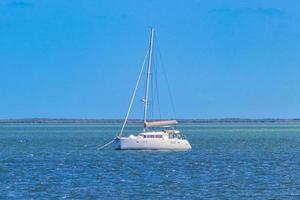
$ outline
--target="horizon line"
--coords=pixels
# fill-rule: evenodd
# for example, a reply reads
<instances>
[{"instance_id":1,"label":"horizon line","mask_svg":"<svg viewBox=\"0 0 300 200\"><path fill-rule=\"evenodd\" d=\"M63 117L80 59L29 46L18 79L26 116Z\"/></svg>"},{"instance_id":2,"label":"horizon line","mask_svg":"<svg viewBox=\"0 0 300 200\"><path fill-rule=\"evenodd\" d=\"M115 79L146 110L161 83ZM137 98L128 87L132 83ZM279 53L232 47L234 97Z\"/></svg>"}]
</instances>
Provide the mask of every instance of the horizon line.
<instances>
[{"instance_id":1,"label":"horizon line","mask_svg":"<svg viewBox=\"0 0 300 200\"><path fill-rule=\"evenodd\" d=\"M0 119L0 124L11 123L66 123L120 123L124 121L124 119L117 119L103 118L99 119L87 118L10 118L6 119ZM274 122L289 123L300 122L300 118L188 118L184 119L175 119L180 123L235 123L233 122L240 123L276 123ZM128 119L128 123L141 123L144 121L141 119ZM154 121L158 119L151 119L153 120L148 120L150 121ZM164 119L160 119L158 120L162 120Z\"/></svg>"}]
</instances>

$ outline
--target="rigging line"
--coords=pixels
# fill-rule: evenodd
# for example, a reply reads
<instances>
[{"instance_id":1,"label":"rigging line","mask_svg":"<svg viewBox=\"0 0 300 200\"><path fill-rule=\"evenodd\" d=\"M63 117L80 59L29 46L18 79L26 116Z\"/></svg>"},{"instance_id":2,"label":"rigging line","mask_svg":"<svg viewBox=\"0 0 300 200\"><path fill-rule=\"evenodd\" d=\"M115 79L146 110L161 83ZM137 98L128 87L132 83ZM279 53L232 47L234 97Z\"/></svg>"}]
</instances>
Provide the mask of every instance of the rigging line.
<instances>
[{"instance_id":1,"label":"rigging line","mask_svg":"<svg viewBox=\"0 0 300 200\"><path fill-rule=\"evenodd\" d=\"M97 147L98 151L100 149L102 149L114 142L115 142L116 139L114 139L109 142L105 144L98 148Z\"/></svg>"},{"instance_id":2,"label":"rigging line","mask_svg":"<svg viewBox=\"0 0 300 200\"><path fill-rule=\"evenodd\" d=\"M126 116L121 129L120 133L118 135L119 138L121 136L123 132L128 119L131 108L135 97L138 86L142 75L144 70L144 68L148 54L148 50L145 56L141 70L139 74L139 76L136 84L135 87L130 103L128 110L126 114Z\"/></svg>"},{"instance_id":3,"label":"rigging line","mask_svg":"<svg viewBox=\"0 0 300 200\"><path fill-rule=\"evenodd\" d=\"M151 105L151 109L152 119L154 118L154 105L155 107L154 103L155 105L154 98L154 89L153 84L154 86L153 77L153 71L150 75L150 86L151 90L150 95L151 100L150 102L151 104L149 106ZM155 64L154 53L152 56L152 69L154 68Z\"/></svg>"},{"instance_id":4,"label":"rigging line","mask_svg":"<svg viewBox=\"0 0 300 200\"><path fill-rule=\"evenodd\" d=\"M160 120L161 120L161 111L160 107L159 94L158 86L158 82L157 78L158 80L157 71L157 66L155 66L154 69L155 86L156 94L157 101L158 107L158 112Z\"/></svg>"},{"instance_id":5,"label":"rigging line","mask_svg":"<svg viewBox=\"0 0 300 200\"><path fill-rule=\"evenodd\" d=\"M173 99L171 92L170 85L169 87L169 82L167 77L166 72L164 65L164 63L162 59L161 53L158 41L157 42L157 37L153 38L156 40L157 47L161 63L162 67L165 80L166 80L168 92L171 103L171 108L172 106L173 113L175 117L176 119L177 117L176 112Z\"/></svg>"}]
</instances>

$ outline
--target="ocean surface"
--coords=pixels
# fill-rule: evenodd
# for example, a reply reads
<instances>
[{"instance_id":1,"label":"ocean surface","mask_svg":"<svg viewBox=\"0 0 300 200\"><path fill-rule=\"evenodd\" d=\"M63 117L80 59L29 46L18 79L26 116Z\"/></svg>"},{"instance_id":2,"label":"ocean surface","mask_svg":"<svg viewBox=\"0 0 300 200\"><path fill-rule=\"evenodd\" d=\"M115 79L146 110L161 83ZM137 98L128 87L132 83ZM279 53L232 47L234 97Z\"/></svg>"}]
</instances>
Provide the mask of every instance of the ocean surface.
<instances>
[{"instance_id":1,"label":"ocean surface","mask_svg":"<svg viewBox=\"0 0 300 200\"><path fill-rule=\"evenodd\" d=\"M178 126L185 135L189 139L193 149L189 151L178 152L166 151L118 151L108 148L100 150L100 146L111 140L120 129L120 125L50 125L40 124L36 125L22 124L20 125L0 125L0 199L300 199L300 124L186 124ZM141 129L137 126L130 126L124 133L137 132Z\"/></svg>"}]
</instances>

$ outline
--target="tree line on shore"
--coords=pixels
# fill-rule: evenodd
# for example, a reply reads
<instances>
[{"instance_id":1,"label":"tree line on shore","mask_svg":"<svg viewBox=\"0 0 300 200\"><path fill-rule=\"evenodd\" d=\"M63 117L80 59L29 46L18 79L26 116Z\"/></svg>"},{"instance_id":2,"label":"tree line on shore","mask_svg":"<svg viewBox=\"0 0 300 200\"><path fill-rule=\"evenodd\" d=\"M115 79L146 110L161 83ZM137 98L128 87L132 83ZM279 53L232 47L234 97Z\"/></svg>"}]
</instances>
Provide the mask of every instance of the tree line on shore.
<instances>
[{"instance_id":1,"label":"tree line on shore","mask_svg":"<svg viewBox=\"0 0 300 200\"><path fill-rule=\"evenodd\" d=\"M44 118L28 118L26 119L0 119L0 123L3 124L25 123L40 124L38 123L53 124L65 123L76 124L113 124L122 123L124 119L66 119ZM300 119L279 119L273 118L257 119L235 118L223 118L219 119L218 118L214 119L178 119L177 121L180 123L300 123ZM143 122L142 120L138 119L129 119L128 122L130 124L138 124Z\"/></svg>"}]
</instances>

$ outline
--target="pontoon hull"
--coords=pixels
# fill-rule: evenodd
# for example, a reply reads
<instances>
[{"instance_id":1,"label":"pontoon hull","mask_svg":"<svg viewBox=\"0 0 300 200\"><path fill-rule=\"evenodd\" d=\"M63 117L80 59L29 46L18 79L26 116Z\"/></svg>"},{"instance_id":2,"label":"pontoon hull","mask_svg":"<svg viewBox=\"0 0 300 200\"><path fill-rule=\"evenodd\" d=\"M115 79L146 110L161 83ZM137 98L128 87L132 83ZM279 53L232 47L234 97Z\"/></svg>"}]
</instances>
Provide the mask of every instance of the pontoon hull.
<instances>
[{"instance_id":1,"label":"pontoon hull","mask_svg":"<svg viewBox=\"0 0 300 200\"><path fill-rule=\"evenodd\" d=\"M141 138L135 137L137 138L124 137L122 137L117 139L115 149L122 150L189 150L191 149L191 145L189 143L186 139L176 139L178 138L172 139L159 139L161 138L155 139Z\"/></svg>"}]
</instances>

